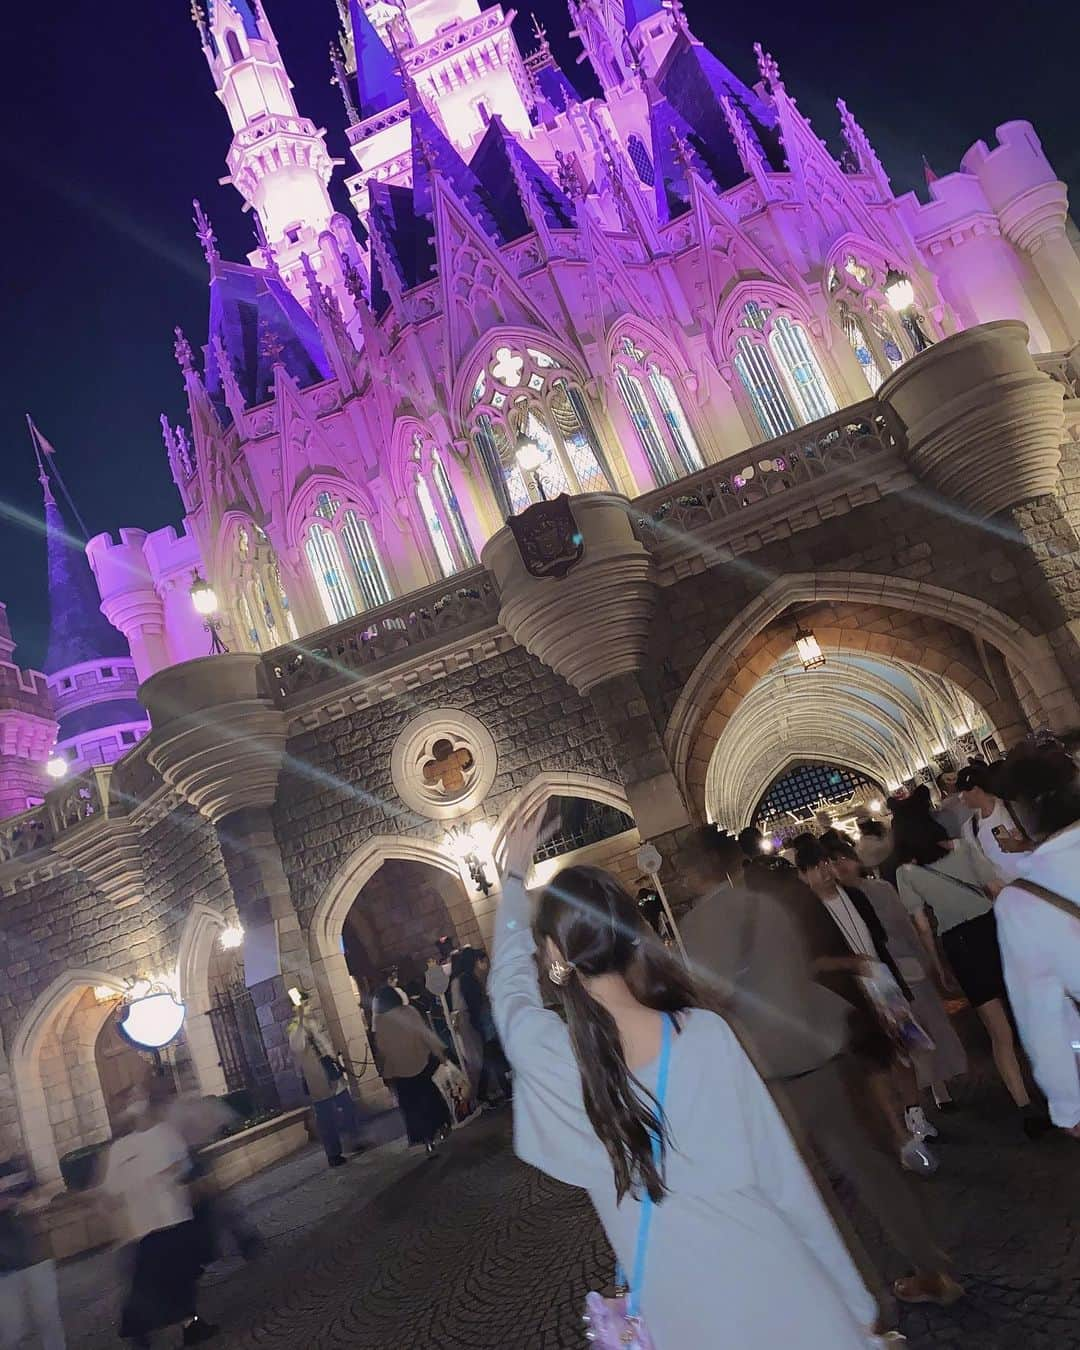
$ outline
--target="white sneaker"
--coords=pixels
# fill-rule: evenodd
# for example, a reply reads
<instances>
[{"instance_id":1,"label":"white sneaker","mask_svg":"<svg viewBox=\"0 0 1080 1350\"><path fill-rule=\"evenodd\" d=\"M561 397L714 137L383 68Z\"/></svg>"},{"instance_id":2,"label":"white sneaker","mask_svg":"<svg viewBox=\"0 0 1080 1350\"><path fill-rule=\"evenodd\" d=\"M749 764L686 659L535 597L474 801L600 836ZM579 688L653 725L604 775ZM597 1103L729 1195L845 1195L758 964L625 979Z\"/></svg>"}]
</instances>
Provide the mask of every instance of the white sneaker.
<instances>
[{"instance_id":1,"label":"white sneaker","mask_svg":"<svg viewBox=\"0 0 1080 1350\"><path fill-rule=\"evenodd\" d=\"M923 1108L919 1106L905 1108L904 1117L905 1125L909 1133L917 1140L938 1138L938 1129L926 1118Z\"/></svg>"},{"instance_id":2,"label":"white sneaker","mask_svg":"<svg viewBox=\"0 0 1080 1350\"><path fill-rule=\"evenodd\" d=\"M938 1169L939 1165L938 1158L921 1139L913 1137L900 1149L900 1161L904 1169L913 1173L925 1176L933 1175Z\"/></svg>"}]
</instances>

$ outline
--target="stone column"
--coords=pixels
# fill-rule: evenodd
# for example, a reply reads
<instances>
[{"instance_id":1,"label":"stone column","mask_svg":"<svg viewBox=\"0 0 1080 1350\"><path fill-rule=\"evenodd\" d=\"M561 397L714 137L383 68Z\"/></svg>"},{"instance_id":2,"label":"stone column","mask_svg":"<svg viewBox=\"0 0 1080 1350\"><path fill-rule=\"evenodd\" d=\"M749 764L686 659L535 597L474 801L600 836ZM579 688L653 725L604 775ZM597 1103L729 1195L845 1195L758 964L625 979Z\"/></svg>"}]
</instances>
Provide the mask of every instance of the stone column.
<instances>
[{"instance_id":1,"label":"stone column","mask_svg":"<svg viewBox=\"0 0 1080 1350\"><path fill-rule=\"evenodd\" d=\"M637 677L646 659L657 593L650 555L632 531L632 508L627 500L607 493L574 497L570 506L583 546L582 558L562 578L530 575L509 528L493 536L484 551L484 561L497 578L501 595L500 621L517 642L566 679L580 693L589 695L605 728L640 835L646 839L687 824L689 816Z\"/></svg>"},{"instance_id":2,"label":"stone column","mask_svg":"<svg viewBox=\"0 0 1080 1350\"><path fill-rule=\"evenodd\" d=\"M1080 542L1068 519L1060 490L1061 449L1064 437L1063 387L1037 368L1028 351L1027 326L1015 321L1000 321L969 329L943 340L902 367L881 388L878 399L892 411L906 433L906 455L916 475L953 502L967 519L986 518L989 534L1018 546L1031 613L1021 619L1034 633L1045 634L1055 653L1047 660L1058 669L1039 672L1046 715L1053 726L1063 727L1076 719L1075 690L1080 687Z\"/></svg>"},{"instance_id":3,"label":"stone column","mask_svg":"<svg viewBox=\"0 0 1080 1350\"><path fill-rule=\"evenodd\" d=\"M315 983L270 816L285 748L288 723L270 696L260 655L234 653L195 660L162 671L142 686L138 695L150 714L152 726L147 757L153 769L218 828L222 852L245 934L244 951L245 978L255 1003L264 1047L283 1105L298 1104L303 1094L289 1054L285 1029L293 1010L286 991L293 984L315 994Z\"/></svg>"}]
</instances>

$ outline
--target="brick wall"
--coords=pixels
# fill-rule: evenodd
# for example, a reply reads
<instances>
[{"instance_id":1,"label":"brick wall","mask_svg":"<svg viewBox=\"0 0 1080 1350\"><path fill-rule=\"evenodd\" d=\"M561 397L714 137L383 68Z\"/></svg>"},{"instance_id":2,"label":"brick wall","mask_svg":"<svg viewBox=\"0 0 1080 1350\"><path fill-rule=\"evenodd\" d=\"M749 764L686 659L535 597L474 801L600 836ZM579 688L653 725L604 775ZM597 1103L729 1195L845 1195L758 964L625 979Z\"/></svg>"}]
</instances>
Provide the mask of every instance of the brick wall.
<instances>
[{"instance_id":1,"label":"brick wall","mask_svg":"<svg viewBox=\"0 0 1080 1350\"><path fill-rule=\"evenodd\" d=\"M446 825L419 816L398 799L391 780L390 753L396 737L410 719L428 707L462 707L484 723L496 743L499 769L482 811L492 824L517 791L542 771L580 771L618 784L618 776L611 750L591 703L522 649L517 649L449 676L419 696L376 705L290 739L288 756L307 765L303 770L286 761L274 810L275 828L302 923L306 922L334 873L350 854L374 834L410 834L441 842Z\"/></svg>"}]
</instances>

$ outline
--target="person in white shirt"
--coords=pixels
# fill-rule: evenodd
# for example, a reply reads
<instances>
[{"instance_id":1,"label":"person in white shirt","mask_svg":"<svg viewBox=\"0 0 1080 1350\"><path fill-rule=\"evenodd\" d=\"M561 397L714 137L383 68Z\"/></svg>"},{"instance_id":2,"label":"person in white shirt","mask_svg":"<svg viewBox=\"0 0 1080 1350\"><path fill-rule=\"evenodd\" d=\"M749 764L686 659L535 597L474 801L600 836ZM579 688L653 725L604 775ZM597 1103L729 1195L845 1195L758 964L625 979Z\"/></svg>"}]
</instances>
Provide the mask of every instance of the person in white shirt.
<instances>
[{"instance_id":1,"label":"person in white shirt","mask_svg":"<svg viewBox=\"0 0 1080 1350\"><path fill-rule=\"evenodd\" d=\"M1047 1097L1052 1122L1080 1139L1080 1013L1076 1007L1080 996L1080 792L1076 764L1065 748L1056 746L1018 747L1006 760L1004 783L1021 812L1030 811L1031 832L1041 841L1026 861L1025 873L1002 891L995 905L1005 978L1020 1034L1039 1085Z\"/></svg>"},{"instance_id":2,"label":"person in white shirt","mask_svg":"<svg viewBox=\"0 0 1080 1350\"><path fill-rule=\"evenodd\" d=\"M199 1344L214 1335L218 1328L199 1319L195 1307L197 1285L202 1273L202 1238L194 1221L191 1197L186 1181L191 1165L188 1147L178 1131L164 1117L164 1105L139 1091L132 1100L130 1115L136 1124L131 1133L114 1140L109 1151L102 1189L121 1203L129 1239L136 1243L130 1289L122 1313L120 1335L137 1347L148 1347L153 1332L182 1324L184 1346Z\"/></svg>"},{"instance_id":3,"label":"person in white shirt","mask_svg":"<svg viewBox=\"0 0 1080 1350\"><path fill-rule=\"evenodd\" d=\"M975 763L963 768L957 775L957 787L961 801L971 812L971 817L964 827L962 837L972 839L994 867L1002 882L1007 882L1024 872L1027 856L1034 847L1007 802L992 790L995 785L995 771L984 765Z\"/></svg>"}]
</instances>

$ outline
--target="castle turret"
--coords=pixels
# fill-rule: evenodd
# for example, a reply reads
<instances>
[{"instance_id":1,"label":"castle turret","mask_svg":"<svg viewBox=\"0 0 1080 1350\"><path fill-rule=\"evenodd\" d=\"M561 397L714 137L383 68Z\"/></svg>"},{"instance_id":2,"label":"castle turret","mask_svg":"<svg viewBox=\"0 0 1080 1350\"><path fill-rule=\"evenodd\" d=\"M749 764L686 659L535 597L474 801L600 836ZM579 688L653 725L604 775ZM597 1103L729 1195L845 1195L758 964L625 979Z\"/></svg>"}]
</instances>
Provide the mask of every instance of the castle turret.
<instances>
[{"instance_id":1,"label":"castle turret","mask_svg":"<svg viewBox=\"0 0 1080 1350\"><path fill-rule=\"evenodd\" d=\"M46 678L41 672L21 669L12 658L15 649L4 604L0 603L0 819L21 813L42 799L49 783L44 769L56 739L57 728Z\"/></svg>"},{"instance_id":2,"label":"castle turret","mask_svg":"<svg viewBox=\"0 0 1080 1350\"><path fill-rule=\"evenodd\" d=\"M58 723L57 750L74 769L116 761L149 730L146 714L135 697L139 679L126 640L102 615L99 594L85 551L86 541L82 534L69 530L54 495L52 479L45 465L52 455L39 456L40 481L43 489L47 545L49 632L44 668L51 694L54 715Z\"/></svg>"}]
</instances>

